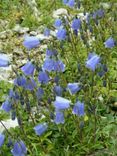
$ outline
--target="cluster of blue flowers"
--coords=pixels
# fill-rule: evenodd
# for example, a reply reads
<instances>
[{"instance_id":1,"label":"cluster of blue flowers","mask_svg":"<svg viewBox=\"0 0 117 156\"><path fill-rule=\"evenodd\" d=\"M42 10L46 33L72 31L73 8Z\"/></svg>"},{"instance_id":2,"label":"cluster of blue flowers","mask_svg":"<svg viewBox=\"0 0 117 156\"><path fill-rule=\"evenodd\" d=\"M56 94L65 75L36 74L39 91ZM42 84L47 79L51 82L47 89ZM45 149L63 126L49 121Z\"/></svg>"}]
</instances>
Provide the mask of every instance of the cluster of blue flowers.
<instances>
[{"instance_id":1,"label":"cluster of blue flowers","mask_svg":"<svg viewBox=\"0 0 117 156\"><path fill-rule=\"evenodd\" d=\"M36 63L30 59L25 65L21 67L21 74L18 74L16 79L14 81L14 88L10 90L9 95L5 102L3 103L1 107L4 111L9 112L11 111L14 112L16 111L13 109L15 101L20 101L21 104L24 105L25 101L23 98L23 93L19 93L16 88L19 87L24 91L25 90L34 91L36 96L38 100L42 99L45 93L44 89L43 91L43 86L48 84L52 79L51 75L54 71L55 78L54 76L54 85L53 89L55 97L54 96L55 101L53 101L53 105L55 110L54 116L54 120L51 122L55 122L57 124L64 124L65 121L64 114L66 110L71 109L73 114L77 116L82 117L85 115L85 105L83 101L77 100L72 109L71 105L72 101L63 97L64 87L63 89L59 83L59 78L57 77L60 73L64 73L66 69L67 63L66 66L60 58L59 53L56 49L52 48L47 48L46 51L46 56L44 61L43 64L40 69L38 68L37 67ZM103 76L108 70L105 64L103 64L102 65L100 56L94 52L91 52L87 57L86 62L84 62L84 63L86 67L87 68L93 72L95 72L97 68L101 66L101 70L98 74L100 75L98 76ZM62 20L63 19L56 19L54 26L57 30L56 37L60 42L67 39L68 35L68 33ZM25 156L27 152L27 150L25 144L22 140L21 140L14 143L13 148L10 152L15 156ZM39 46L40 42L38 38L30 36L29 38L29 36L24 39L23 45L29 50L30 50ZM76 82L69 82L66 87L65 90L69 92L71 96L73 96L82 90L82 86L80 83ZM82 25L82 22L80 18L75 17L70 24L73 32L77 32L81 29ZM35 133L40 136L47 130L49 124L45 122L37 125L34 128ZM111 37L109 37L104 43L105 48L113 48L115 45L115 40ZM5 67L9 65L9 61L4 57L0 54L0 67ZM72 7L76 4L74 0L63 0L63 3L70 7ZM101 10L99 10L94 13L92 17L95 19L98 15L99 18L103 16L104 16L104 12ZM0 134L0 147L3 145L5 138L4 134ZM44 32L44 35L48 37L50 35L50 31L47 27ZM38 83L35 79L36 76L35 76L38 71ZM87 24L89 19L89 15L86 20ZM13 118L14 120L16 115L16 113Z\"/></svg>"}]
</instances>

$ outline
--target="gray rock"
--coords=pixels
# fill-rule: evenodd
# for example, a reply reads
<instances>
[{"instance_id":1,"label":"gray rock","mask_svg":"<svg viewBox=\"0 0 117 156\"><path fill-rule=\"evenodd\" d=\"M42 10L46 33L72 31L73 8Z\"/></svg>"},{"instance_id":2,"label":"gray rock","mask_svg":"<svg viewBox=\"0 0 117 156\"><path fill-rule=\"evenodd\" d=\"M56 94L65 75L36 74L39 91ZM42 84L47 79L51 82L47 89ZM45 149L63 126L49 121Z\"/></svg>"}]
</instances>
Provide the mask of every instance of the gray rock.
<instances>
[{"instance_id":1,"label":"gray rock","mask_svg":"<svg viewBox=\"0 0 117 156\"><path fill-rule=\"evenodd\" d=\"M35 36L37 35L37 32L36 31L32 31L31 30L30 35Z\"/></svg>"},{"instance_id":2,"label":"gray rock","mask_svg":"<svg viewBox=\"0 0 117 156\"><path fill-rule=\"evenodd\" d=\"M13 31L19 33L20 34L24 34L28 32L29 30L29 28L27 27L21 27L18 23L13 29Z\"/></svg>"}]
</instances>

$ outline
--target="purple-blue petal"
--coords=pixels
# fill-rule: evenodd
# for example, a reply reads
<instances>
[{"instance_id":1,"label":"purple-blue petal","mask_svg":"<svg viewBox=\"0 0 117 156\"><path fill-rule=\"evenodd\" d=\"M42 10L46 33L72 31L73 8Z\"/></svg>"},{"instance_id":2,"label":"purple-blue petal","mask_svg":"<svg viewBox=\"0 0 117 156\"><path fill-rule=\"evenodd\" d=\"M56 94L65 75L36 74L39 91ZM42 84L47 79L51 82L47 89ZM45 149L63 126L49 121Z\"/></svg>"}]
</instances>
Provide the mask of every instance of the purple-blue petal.
<instances>
[{"instance_id":1,"label":"purple-blue petal","mask_svg":"<svg viewBox=\"0 0 117 156\"><path fill-rule=\"evenodd\" d=\"M46 131L48 127L46 123L42 123L44 124L40 124L34 127L35 133L40 136Z\"/></svg>"},{"instance_id":2,"label":"purple-blue petal","mask_svg":"<svg viewBox=\"0 0 117 156\"><path fill-rule=\"evenodd\" d=\"M30 36L26 37L23 43L24 46L29 50L36 47L40 44L40 42L38 38L33 36Z\"/></svg>"}]
</instances>

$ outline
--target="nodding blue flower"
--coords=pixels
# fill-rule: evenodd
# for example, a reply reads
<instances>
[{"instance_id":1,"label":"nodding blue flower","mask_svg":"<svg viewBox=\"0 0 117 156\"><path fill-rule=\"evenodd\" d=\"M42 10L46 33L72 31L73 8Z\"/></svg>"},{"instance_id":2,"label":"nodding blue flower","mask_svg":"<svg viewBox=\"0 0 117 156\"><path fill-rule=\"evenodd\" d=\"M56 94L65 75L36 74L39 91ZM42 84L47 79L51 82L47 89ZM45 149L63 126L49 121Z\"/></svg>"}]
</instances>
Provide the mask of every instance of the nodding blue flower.
<instances>
[{"instance_id":1,"label":"nodding blue flower","mask_svg":"<svg viewBox=\"0 0 117 156\"><path fill-rule=\"evenodd\" d=\"M54 25L57 29L58 28L62 25L62 20L60 19L56 19Z\"/></svg>"},{"instance_id":2,"label":"nodding blue flower","mask_svg":"<svg viewBox=\"0 0 117 156\"><path fill-rule=\"evenodd\" d=\"M10 62L9 58L4 54L0 54L0 67L5 67L9 66Z\"/></svg>"},{"instance_id":3,"label":"nodding blue flower","mask_svg":"<svg viewBox=\"0 0 117 156\"><path fill-rule=\"evenodd\" d=\"M45 36L49 37L50 33L50 29L46 28L44 31L44 36Z\"/></svg>"},{"instance_id":4,"label":"nodding blue flower","mask_svg":"<svg viewBox=\"0 0 117 156\"><path fill-rule=\"evenodd\" d=\"M5 135L1 133L0 134L0 148L3 144L5 139Z\"/></svg>"},{"instance_id":5,"label":"nodding blue flower","mask_svg":"<svg viewBox=\"0 0 117 156\"><path fill-rule=\"evenodd\" d=\"M68 3L68 0L63 0L63 3L66 4Z\"/></svg>"},{"instance_id":6,"label":"nodding blue flower","mask_svg":"<svg viewBox=\"0 0 117 156\"><path fill-rule=\"evenodd\" d=\"M84 103L82 103L79 101L74 105L73 110L73 112L72 110L73 114L75 114L79 116L84 116L85 112L84 114Z\"/></svg>"},{"instance_id":7,"label":"nodding blue flower","mask_svg":"<svg viewBox=\"0 0 117 156\"><path fill-rule=\"evenodd\" d=\"M23 45L29 50L36 47L40 44L40 42L38 38L33 36L26 36L25 41L24 39Z\"/></svg>"},{"instance_id":8,"label":"nodding blue flower","mask_svg":"<svg viewBox=\"0 0 117 156\"><path fill-rule=\"evenodd\" d=\"M81 88L78 83L68 83L67 87L71 95L77 93Z\"/></svg>"},{"instance_id":9,"label":"nodding blue flower","mask_svg":"<svg viewBox=\"0 0 117 156\"><path fill-rule=\"evenodd\" d=\"M40 124L34 127L35 133L40 136L44 133L47 129L48 128L47 123L43 123L41 124Z\"/></svg>"},{"instance_id":10,"label":"nodding blue flower","mask_svg":"<svg viewBox=\"0 0 117 156\"><path fill-rule=\"evenodd\" d=\"M30 91L35 89L36 85L37 87L36 83L33 78L28 78L25 85L25 89L30 90Z\"/></svg>"},{"instance_id":11,"label":"nodding blue flower","mask_svg":"<svg viewBox=\"0 0 117 156\"><path fill-rule=\"evenodd\" d=\"M86 67L92 70L92 71L96 71L95 70L100 61L100 57L97 55L93 53L90 53L88 57L88 60L86 62Z\"/></svg>"},{"instance_id":12,"label":"nodding blue flower","mask_svg":"<svg viewBox=\"0 0 117 156\"><path fill-rule=\"evenodd\" d=\"M75 2L74 0L73 0L69 0L67 4L68 6L72 8L73 6L74 8Z\"/></svg>"},{"instance_id":13,"label":"nodding blue flower","mask_svg":"<svg viewBox=\"0 0 117 156\"><path fill-rule=\"evenodd\" d=\"M46 58L42 67L43 70L46 71L51 72L54 68L55 61L49 58Z\"/></svg>"},{"instance_id":14,"label":"nodding blue flower","mask_svg":"<svg viewBox=\"0 0 117 156\"><path fill-rule=\"evenodd\" d=\"M98 73L98 74L100 77L104 76L104 75L108 70L106 65L105 64L101 64L101 69Z\"/></svg>"},{"instance_id":15,"label":"nodding blue flower","mask_svg":"<svg viewBox=\"0 0 117 156\"><path fill-rule=\"evenodd\" d=\"M14 120L16 119L16 111L13 110L11 113L11 119Z\"/></svg>"},{"instance_id":16,"label":"nodding blue flower","mask_svg":"<svg viewBox=\"0 0 117 156\"><path fill-rule=\"evenodd\" d=\"M5 99L7 100L3 103L1 107L2 109L3 110L8 113L9 112L11 111L12 107L12 105L9 99Z\"/></svg>"},{"instance_id":17,"label":"nodding blue flower","mask_svg":"<svg viewBox=\"0 0 117 156\"><path fill-rule=\"evenodd\" d=\"M18 86L24 87L26 83L26 78L23 76L19 76L14 80L14 84Z\"/></svg>"},{"instance_id":18,"label":"nodding blue flower","mask_svg":"<svg viewBox=\"0 0 117 156\"><path fill-rule=\"evenodd\" d=\"M115 42L113 38L111 37L104 42L106 48L113 48L115 46Z\"/></svg>"},{"instance_id":19,"label":"nodding blue flower","mask_svg":"<svg viewBox=\"0 0 117 156\"><path fill-rule=\"evenodd\" d=\"M54 81L58 86L59 80L60 80L58 74L56 77L55 75Z\"/></svg>"},{"instance_id":20,"label":"nodding blue flower","mask_svg":"<svg viewBox=\"0 0 117 156\"><path fill-rule=\"evenodd\" d=\"M72 25L71 26L73 30L77 30L80 29L81 24L81 20L76 18L74 20L73 18Z\"/></svg>"},{"instance_id":21,"label":"nodding blue flower","mask_svg":"<svg viewBox=\"0 0 117 156\"><path fill-rule=\"evenodd\" d=\"M98 10L97 11L97 16L99 17L103 17L104 15L104 10L100 9Z\"/></svg>"},{"instance_id":22,"label":"nodding blue flower","mask_svg":"<svg viewBox=\"0 0 117 156\"><path fill-rule=\"evenodd\" d=\"M66 109L70 107L70 101L62 97L56 96L56 100L54 101L54 105L57 110L62 110Z\"/></svg>"},{"instance_id":23,"label":"nodding blue flower","mask_svg":"<svg viewBox=\"0 0 117 156\"><path fill-rule=\"evenodd\" d=\"M47 49L46 52L46 57L51 57L57 55L57 51L55 50L51 50Z\"/></svg>"},{"instance_id":24,"label":"nodding blue flower","mask_svg":"<svg viewBox=\"0 0 117 156\"><path fill-rule=\"evenodd\" d=\"M61 124L60 123L64 124L65 120L64 122L64 112L57 110L56 110L54 122L57 124Z\"/></svg>"},{"instance_id":25,"label":"nodding blue flower","mask_svg":"<svg viewBox=\"0 0 117 156\"><path fill-rule=\"evenodd\" d=\"M42 98L44 94L44 90L40 87L39 87L36 94L38 99L41 99Z\"/></svg>"},{"instance_id":26,"label":"nodding blue flower","mask_svg":"<svg viewBox=\"0 0 117 156\"><path fill-rule=\"evenodd\" d=\"M56 95L57 96L62 96L62 94L63 90L61 86L54 86L53 92L54 91Z\"/></svg>"},{"instance_id":27,"label":"nodding blue flower","mask_svg":"<svg viewBox=\"0 0 117 156\"><path fill-rule=\"evenodd\" d=\"M48 75L45 71L40 71L42 72L39 72L38 80L40 83L44 83L44 84L48 83L50 79Z\"/></svg>"},{"instance_id":28,"label":"nodding blue flower","mask_svg":"<svg viewBox=\"0 0 117 156\"><path fill-rule=\"evenodd\" d=\"M66 38L66 30L62 28L58 29L58 30L56 35L57 39L61 41L61 40L65 40Z\"/></svg>"},{"instance_id":29,"label":"nodding blue flower","mask_svg":"<svg viewBox=\"0 0 117 156\"><path fill-rule=\"evenodd\" d=\"M62 64L64 63L60 60L59 60L55 62L54 65L54 71L63 72L65 71L65 64Z\"/></svg>"},{"instance_id":30,"label":"nodding blue flower","mask_svg":"<svg viewBox=\"0 0 117 156\"><path fill-rule=\"evenodd\" d=\"M15 143L12 150L11 151L12 155L15 156L24 156L28 153L27 152L26 146L22 140L18 142L15 142Z\"/></svg>"},{"instance_id":31,"label":"nodding blue flower","mask_svg":"<svg viewBox=\"0 0 117 156\"><path fill-rule=\"evenodd\" d=\"M12 89L10 89L9 93L9 97L14 99L17 100L19 99L19 95L18 92Z\"/></svg>"},{"instance_id":32,"label":"nodding blue flower","mask_svg":"<svg viewBox=\"0 0 117 156\"><path fill-rule=\"evenodd\" d=\"M31 63L33 62L28 61L21 69L24 73L26 75L33 75L35 68L34 64Z\"/></svg>"},{"instance_id":33,"label":"nodding blue flower","mask_svg":"<svg viewBox=\"0 0 117 156\"><path fill-rule=\"evenodd\" d=\"M107 81L105 80L103 80L103 86L106 87L107 85Z\"/></svg>"}]
</instances>

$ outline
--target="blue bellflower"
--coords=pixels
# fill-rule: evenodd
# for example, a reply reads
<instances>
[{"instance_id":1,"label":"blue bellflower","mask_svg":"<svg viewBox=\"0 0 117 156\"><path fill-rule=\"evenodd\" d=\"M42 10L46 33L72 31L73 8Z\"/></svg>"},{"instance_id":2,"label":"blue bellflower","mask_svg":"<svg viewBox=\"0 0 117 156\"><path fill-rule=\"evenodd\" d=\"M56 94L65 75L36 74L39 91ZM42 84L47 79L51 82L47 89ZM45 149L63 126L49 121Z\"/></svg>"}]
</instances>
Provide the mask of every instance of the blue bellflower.
<instances>
[{"instance_id":1,"label":"blue bellflower","mask_svg":"<svg viewBox=\"0 0 117 156\"><path fill-rule=\"evenodd\" d=\"M20 142L16 142L14 145L12 151L11 149L11 153L14 155L12 156L25 156L27 154L27 150L25 145L23 141L18 141Z\"/></svg>"},{"instance_id":2,"label":"blue bellflower","mask_svg":"<svg viewBox=\"0 0 117 156\"><path fill-rule=\"evenodd\" d=\"M4 134L0 133L0 147L3 145L5 138Z\"/></svg>"},{"instance_id":3,"label":"blue bellflower","mask_svg":"<svg viewBox=\"0 0 117 156\"><path fill-rule=\"evenodd\" d=\"M29 50L36 47L40 44L40 42L38 38L33 36L27 36L24 41L23 44L28 50Z\"/></svg>"},{"instance_id":4,"label":"blue bellflower","mask_svg":"<svg viewBox=\"0 0 117 156\"><path fill-rule=\"evenodd\" d=\"M100 57L97 55L92 53L88 54L91 56L88 56L88 60L86 62L86 67L92 70L92 71L96 71L95 70L100 61Z\"/></svg>"},{"instance_id":5,"label":"blue bellflower","mask_svg":"<svg viewBox=\"0 0 117 156\"><path fill-rule=\"evenodd\" d=\"M33 78L28 78L26 84L25 85L25 89L30 90L31 91L32 89L33 91L36 86L37 86L36 83Z\"/></svg>"},{"instance_id":6,"label":"blue bellflower","mask_svg":"<svg viewBox=\"0 0 117 156\"><path fill-rule=\"evenodd\" d=\"M5 67L9 66L10 62L9 58L5 55L4 54L0 54L0 67Z\"/></svg>"},{"instance_id":7,"label":"blue bellflower","mask_svg":"<svg viewBox=\"0 0 117 156\"><path fill-rule=\"evenodd\" d=\"M54 122L57 124L63 123L62 124L66 121L64 121L64 112L57 110L56 111Z\"/></svg>"},{"instance_id":8,"label":"blue bellflower","mask_svg":"<svg viewBox=\"0 0 117 156\"><path fill-rule=\"evenodd\" d=\"M57 97L58 96L62 96L62 92L63 90L61 86L55 86L54 89L53 89Z\"/></svg>"},{"instance_id":9,"label":"blue bellflower","mask_svg":"<svg viewBox=\"0 0 117 156\"><path fill-rule=\"evenodd\" d=\"M40 71L42 72L39 72L38 80L40 83L44 83L44 84L48 83L50 79L48 75L45 71Z\"/></svg>"},{"instance_id":10,"label":"blue bellflower","mask_svg":"<svg viewBox=\"0 0 117 156\"><path fill-rule=\"evenodd\" d=\"M51 57L57 55L57 51L55 50L51 50L47 49L46 52L46 57Z\"/></svg>"},{"instance_id":11,"label":"blue bellflower","mask_svg":"<svg viewBox=\"0 0 117 156\"><path fill-rule=\"evenodd\" d=\"M51 72L52 71L54 67L55 61L49 58L46 58L42 67L43 70L46 71Z\"/></svg>"},{"instance_id":12,"label":"blue bellflower","mask_svg":"<svg viewBox=\"0 0 117 156\"><path fill-rule=\"evenodd\" d=\"M45 28L44 32L44 36L49 37L50 33L50 29L46 28Z\"/></svg>"},{"instance_id":13,"label":"blue bellflower","mask_svg":"<svg viewBox=\"0 0 117 156\"><path fill-rule=\"evenodd\" d=\"M63 3L66 4L68 3L68 0L63 0Z\"/></svg>"},{"instance_id":14,"label":"blue bellflower","mask_svg":"<svg viewBox=\"0 0 117 156\"><path fill-rule=\"evenodd\" d=\"M46 131L48 127L46 123L41 123L43 124L40 124L34 127L35 133L40 136Z\"/></svg>"},{"instance_id":15,"label":"blue bellflower","mask_svg":"<svg viewBox=\"0 0 117 156\"><path fill-rule=\"evenodd\" d=\"M106 48L113 48L115 46L115 42L113 38L111 37L104 42Z\"/></svg>"},{"instance_id":16,"label":"blue bellflower","mask_svg":"<svg viewBox=\"0 0 117 156\"><path fill-rule=\"evenodd\" d=\"M80 29L81 24L81 20L76 18L74 20L73 18L72 25L73 26L71 26L73 30L77 30Z\"/></svg>"},{"instance_id":17,"label":"blue bellflower","mask_svg":"<svg viewBox=\"0 0 117 156\"><path fill-rule=\"evenodd\" d=\"M21 69L24 73L26 75L33 75L35 68L35 66L31 63L33 62L28 61Z\"/></svg>"},{"instance_id":18,"label":"blue bellflower","mask_svg":"<svg viewBox=\"0 0 117 156\"><path fill-rule=\"evenodd\" d=\"M60 30L59 28L56 35L57 39L61 41L61 40L65 40L66 38L66 30L61 28Z\"/></svg>"},{"instance_id":19,"label":"blue bellflower","mask_svg":"<svg viewBox=\"0 0 117 156\"><path fill-rule=\"evenodd\" d=\"M72 6L73 8L75 4L75 0L69 0L67 4L68 6L72 8Z\"/></svg>"},{"instance_id":20,"label":"blue bellflower","mask_svg":"<svg viewBox=\"0 0 117 156\"><path fill-rule=\"evenodd\" d=\"M14 84L18 86L24 87L26 83L26 78L24 76L20 76L18 77L14 80Z\"/></svg>"},{"instance_id":21,"label":"blue bellflower","mask_svg":"<svg viewBox=\"0 0 117 156\"><path fill-rule=\"evenodd\" d=\"M62 20L60 19L56 19L54 25L57 29L58 28L62 25Z\"/></svg>"},{"instance_id":22,"label":"blue bellflower","mask_svg":"<svg viewBox=\"0 0 117 156\"><path fill-rule=\"evenodd\" d=\"M66 109L70 107L70 101L62 97L56 96L56 101L55 99L54 105L57 110L62 110Z\"/></svg>"},{"instance_id":23,"label":"blue bellflower","mask_svg":"<svg viewBox=\"0 0 117 156\"><path fill-rule=\"evenodd\" d=\"M71 95L77 93L81 88L78 83L68 83L67 87Z\"/></svg>"},{"instance_id":24,"label":"blue bellflower","mask_svg":"<svg viewBox=\"0 0 117 156\"><path fill-rule=\"evenodd\" d=\"M43 97L44 93L43 89L40 87L39 87L36 94L38 99L41 99Z\"/></svg>"},{"instance_id":25,"label":"blue bellflower","mask_svg":"<svg viewBox=\"0 0 117 156\"><path fill-rule=\"evenodd\" d=\"M9 112L11 111L12 107L12 105L9 99L5 99L7 100L3 103L1 107L2 109L3 110L8 113Z\"/></svg>"},{"instance_id":26,"label":"blue bellflower","mask_svg":"<svg viewBox=\"0 0 117 156\"><path fill-rule=\"evenodd\" d=\"M79 101L78 101L73 108L73 114L75 114L79 116L84 116L84 103L82 103Z\"/></svg>"},{"instance_id":27,"label":"blue bellflower","mask_svg":"<svg viewBox=\"0 0 117 156\"><path fill-rule=\"evenodd\" d=\"M59 60L55 62L54 65L54 71L63 72L65 71L65 64L62 64L64 63L60 60Z\"/></svg>"}]
</instances>

